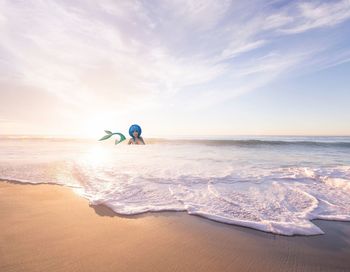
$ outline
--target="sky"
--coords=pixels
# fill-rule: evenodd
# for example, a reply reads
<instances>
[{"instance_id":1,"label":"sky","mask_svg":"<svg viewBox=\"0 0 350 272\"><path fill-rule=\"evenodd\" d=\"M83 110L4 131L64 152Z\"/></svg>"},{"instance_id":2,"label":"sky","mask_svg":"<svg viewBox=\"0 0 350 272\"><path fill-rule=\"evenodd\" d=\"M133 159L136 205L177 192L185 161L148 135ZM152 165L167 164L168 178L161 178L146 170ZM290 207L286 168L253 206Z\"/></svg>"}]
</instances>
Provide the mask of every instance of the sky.
<instances>
[{"instance_id":1,"label":"sky","mask_svg":"<svg viewBox=\"0 0 350 272\"><path fill-rule=\"evenodd\" d=\"M109 1L78 0L72 1L29 0L24 1L0 0L0 134L41 135L71 135L79 137L99 137L104 129L126 133L130 125L136 123L142 126L144 137L193 135L350 135L350 0L332 1L254 1L204 0L200 1L170 0L138 1L129 0Z\"/></svg>"}]
</instances>

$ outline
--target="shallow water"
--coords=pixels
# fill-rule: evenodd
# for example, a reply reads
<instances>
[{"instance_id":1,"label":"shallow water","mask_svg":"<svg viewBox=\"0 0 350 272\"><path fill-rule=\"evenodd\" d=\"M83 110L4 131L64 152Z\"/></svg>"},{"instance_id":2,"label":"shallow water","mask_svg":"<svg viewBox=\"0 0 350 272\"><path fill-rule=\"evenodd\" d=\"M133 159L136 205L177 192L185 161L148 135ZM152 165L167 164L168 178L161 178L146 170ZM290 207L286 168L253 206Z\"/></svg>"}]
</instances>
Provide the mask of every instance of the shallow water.
<instances>
[{"instance_id":1,"label":"shallow water","mask_svg":"<svg viewBox=\"0 0 350 272\"><path fill-rule=\"evenodd\" d=\"M320 234L324 232L311 222L312 219L343 220L350 221L350 137L239 137L228 139L210 140L206 139L194 140L149 139L148 144L144 146L113 145L113 141L100 142L89 140L22 138L0 138L0 178L35 183L56 183L71 187L76 193L88 199L91 204L104 204L120 214L135 214L150 211L177 210L203 216L216 221L246 226L269 232L287 235L299 234L306 235Z\"/></svg>"}]
</instances>

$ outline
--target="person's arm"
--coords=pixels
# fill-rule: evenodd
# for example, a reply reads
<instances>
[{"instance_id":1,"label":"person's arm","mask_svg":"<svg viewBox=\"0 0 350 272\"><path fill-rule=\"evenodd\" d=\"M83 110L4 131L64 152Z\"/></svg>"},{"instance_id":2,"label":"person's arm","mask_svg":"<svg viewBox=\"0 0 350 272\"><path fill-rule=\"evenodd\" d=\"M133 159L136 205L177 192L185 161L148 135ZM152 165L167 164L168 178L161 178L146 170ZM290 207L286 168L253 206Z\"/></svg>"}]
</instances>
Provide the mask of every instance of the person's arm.
<instances>
[{"instance_id":1,"label":"person's arm","mask_svg":"<svg viewBox=\"0 0 350 272\"><path fill-rule=\"evenodd\" d=\"M132 139L129 139L128 144L128 145L132 144Z\"/></svg>"}]
</instances>

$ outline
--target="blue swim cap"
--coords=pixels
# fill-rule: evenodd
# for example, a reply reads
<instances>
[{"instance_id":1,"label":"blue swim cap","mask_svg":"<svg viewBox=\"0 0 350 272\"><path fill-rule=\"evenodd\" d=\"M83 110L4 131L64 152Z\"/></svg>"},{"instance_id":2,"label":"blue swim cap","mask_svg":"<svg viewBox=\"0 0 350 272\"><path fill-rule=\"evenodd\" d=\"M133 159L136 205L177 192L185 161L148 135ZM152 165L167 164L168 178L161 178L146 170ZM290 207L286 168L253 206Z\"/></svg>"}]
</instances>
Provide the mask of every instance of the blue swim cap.
<instances>
[{"instance_id":1,"label":"blue swim cap","mask_svg":"<svg viewBox=\"0 0 350 272\"><path fill-rule=\"evenodd\" d=\"M132 137L134 137L133 134L134 131L137 131L138 132L138 136L140 136L142 132L141 127L139 125L135 124L134 124L130 126L129 131L129 135Z\"/></svg>"}]
</instances>

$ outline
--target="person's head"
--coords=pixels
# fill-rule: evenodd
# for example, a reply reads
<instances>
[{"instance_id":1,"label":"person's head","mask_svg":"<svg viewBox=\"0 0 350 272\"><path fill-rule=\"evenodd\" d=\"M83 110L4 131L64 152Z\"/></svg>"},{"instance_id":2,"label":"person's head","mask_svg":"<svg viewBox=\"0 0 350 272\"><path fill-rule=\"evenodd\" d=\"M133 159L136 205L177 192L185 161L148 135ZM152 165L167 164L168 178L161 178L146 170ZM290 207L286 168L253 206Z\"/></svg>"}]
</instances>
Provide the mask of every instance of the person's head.
<instances>
[{"instance_id":1,"label":"person's head","mask_svg":"<svg viewBox=\"0 0 350 272\"><path fill-rule=\"evenodd\" d=\"M136 137L140 137L140 136L142 132L141 127L139 125L135 124L134 123L131 127L130 125L129 131L129 135L134 138Z\"/></svg>"}]
</instances>

